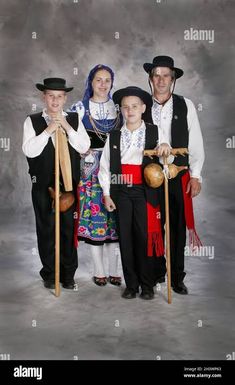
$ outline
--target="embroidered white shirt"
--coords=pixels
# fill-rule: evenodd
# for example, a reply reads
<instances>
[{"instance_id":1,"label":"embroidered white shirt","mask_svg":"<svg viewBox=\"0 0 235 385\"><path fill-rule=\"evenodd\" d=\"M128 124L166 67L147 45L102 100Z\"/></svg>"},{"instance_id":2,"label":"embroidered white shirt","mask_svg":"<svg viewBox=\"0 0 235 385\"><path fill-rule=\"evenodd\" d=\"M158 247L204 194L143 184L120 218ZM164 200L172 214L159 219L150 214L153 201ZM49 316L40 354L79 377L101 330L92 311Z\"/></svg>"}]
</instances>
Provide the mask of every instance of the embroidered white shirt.
<instances>
[{"instance_id":1,"label":"embroidered white shirt","mask_svg":"<svg viewBox=\"0 0 235 385\"><path fill-rule=\"evenodd\" d=\"M204 152L203 140L200 126L196 110L194 105L192 101L184 97L188 110L187 115L187 119L189 135L189 142L188 146L189 154L189 170L192 177L198 178L200 182L202 181L201 172L205 157ZM155 99L154 101L152 111L152 118L154 124L158 125L159 144L164 143L171 145L171 127L172 119L177 119L177 116L173 116L173 99L172 97L163 105L159 105Z\"/></svg>"},{"instance_id":2,"label":"embroidered white shirt","mask_svg":"<svg viewBox=\"0 0 235 385\"><path fill-rule=\"evenodd\" d=\"M142 120L141 126L137 129L131 132L126 126L125 123L121 129L121 143L120 141L121 163L126 164L141 165L143 160L143 152L145 145L145 137L146 127L144 122ZM104 195L110 195L110 142L108 137L105 145L103 151L100 161L100 167L98 177L100 184L103 190ZM117 150L114 147L112 150L113 151Z\"/></svg>"},{"instance_id":3,"label":"embroidered white shirt","mask_svg":"<svg viewBox=\"0 0 235 385\"><path fill-rule=\"evenodd\" d=\"M24 124L23 142L22 149L24 153L27 157L32 158L39 156L42 152L44 148L47 144L50 136L55 147L55 133L50 135L44 130L41 134L37 135L33 127L31 118L28 116L25 121ZM78 152L82 154L86 152L90 146L90 139L88 135L80 118L78 120L78 127L77 131L72 128L68 131L68 140L72 147ZM42 113L42 116L45 120L48 125L50 122L50 118L47 113L45 108ZM63 117L69 115L63 111L62 113Z\"/></svg>"},{"instance_id":4,"label":"embroidered white shirt","mask_svg":"<svg viewBox=\"0 0 235 385\"><path fill-rule=\"evenodd\" d=\"M112 99L110 99L106 102L102 103L89 100L89 107L90 113L93 118L97 120L108 119L114 119L117 117L117 113L116 108ZM74 104L71 108L72 110L75 106L77 112L82 120L83 118L85 113L85 109L84 105L82 101L78 101L78 102Z\"/></svg>"}]
</instances>

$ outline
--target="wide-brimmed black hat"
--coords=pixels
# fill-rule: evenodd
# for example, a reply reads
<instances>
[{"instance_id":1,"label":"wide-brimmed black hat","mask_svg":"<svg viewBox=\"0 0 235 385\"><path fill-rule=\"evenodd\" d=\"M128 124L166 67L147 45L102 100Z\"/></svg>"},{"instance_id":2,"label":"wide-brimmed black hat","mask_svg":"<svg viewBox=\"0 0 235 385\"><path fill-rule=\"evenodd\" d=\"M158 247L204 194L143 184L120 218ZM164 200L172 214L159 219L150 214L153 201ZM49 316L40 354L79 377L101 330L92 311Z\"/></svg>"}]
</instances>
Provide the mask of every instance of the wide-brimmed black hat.
<instances>
[{"instance_id":1,"label":"wide-brimmed black hat","mask_svg":"<svg viewBox=\"0 0 235 385\"><path fill-rule=\"evenodd\" d=\"M43 80L44 84L41 84L37 83L36 86L40 91L49 90L63 90L67 92L71 92L69 91L73 90L73 87L66 87L66 80L61 78L47 78Z\"/></svg>"},{"instance_id":2,"label":"wide-brimmed black hat","mask_svg":"<svg viewBox=\"0 0 235 385\"><path fill-rule=\"evenodd\" d=\"M121 89L117 90L113 95L113 99L114 103L119 105L120 106L121 106L121 102L123 98L123 97L130 96L136 96L140 98L146 106L147 108L151 108L152 104L153 104L152 97L149 93L145 91L138 87L132 86L128 86L128 87Z\"/></svg>"},{"instance_id":3,"label":"wide-brimmed black hat","mask_svg":"<svg viewBox=\"0 0 235 385\"><path fill-rule=\"evenodd\" d=\"M183 74L184 73L183 70L178 68L174 66L174 59L168 56L157 56L154 58L152 63L144 63L143 67L146 72L149 73L150 73L153 68L158 67L168 67L173 70L175 71L176 79L180 78Z\"/></svg>"}]
</instances>

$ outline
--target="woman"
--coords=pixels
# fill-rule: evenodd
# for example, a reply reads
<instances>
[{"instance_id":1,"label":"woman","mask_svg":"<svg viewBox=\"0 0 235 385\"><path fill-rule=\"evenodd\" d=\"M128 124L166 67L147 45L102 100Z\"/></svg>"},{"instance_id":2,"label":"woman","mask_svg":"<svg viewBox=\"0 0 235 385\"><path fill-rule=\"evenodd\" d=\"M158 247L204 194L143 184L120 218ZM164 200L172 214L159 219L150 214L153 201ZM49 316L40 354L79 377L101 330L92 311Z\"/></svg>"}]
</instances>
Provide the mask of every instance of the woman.
<instances>
[{"instance_id":1,"label":"woman","mask_svg":"<svg viewBox=\"0 0 235 385\"><path fill-rule=\"evenodd\" d=\"M117 243L118 239L116 227L115 214L107 212L104 205L103 194L101 187L98 180L99 164L102 152L108 133L112 130L120 128L120 118L111 97L110 92L112 88L114 79L114 74L110 67L100 64L94 67L90 72L86 84L86 88L83 99L72 105L71 111L77 111L81 118L91 140L91 148L81 161L81 179L79 187L80 199L80 216L78 228L78 239L90 244L92 258L94 265L94 275L93 280L96 285L102 286L106 285L108 280L112 284L117 286L121 285L121 277L117 275L119 251ZM109 262L109 278L106 277L103 261L104 245L107 251Z\"/></svg>"}]
</instances>

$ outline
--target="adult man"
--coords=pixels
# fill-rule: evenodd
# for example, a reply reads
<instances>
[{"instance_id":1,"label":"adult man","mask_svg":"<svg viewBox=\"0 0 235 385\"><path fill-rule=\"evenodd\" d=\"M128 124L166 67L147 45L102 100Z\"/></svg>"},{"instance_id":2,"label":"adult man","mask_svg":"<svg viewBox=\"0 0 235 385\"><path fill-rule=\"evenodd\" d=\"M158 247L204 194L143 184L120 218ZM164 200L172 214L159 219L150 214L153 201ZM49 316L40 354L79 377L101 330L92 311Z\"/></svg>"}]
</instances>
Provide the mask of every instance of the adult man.
<instances>
[{"instance_id":1,"label":"adult man","mask_svg":"<svg viewBox=\"0 0 235 385\"><path fill-rule=\"evenodd\" d=\"M32 198L35 214L38 245L39 253L43 267L40 272L41 277L43 278L45 287L51 289L55 287L54 277L55 275L54 259L55 255L55 217L52 207L52 200L49 194L48 188L54 186L55 160L55 132L58 128L62 127L66 134L68 141L68 146L71 162L73 185L73 190L75 195L79 179L79 166L80 158L79 153L84 153L89 149L90 143L89 137L81 121L79 123L78 113L64 113L63 108L67 98L67 93L73 89L72 87L66 87L66 83L64 79L58 78L48 78L44 80L44 84L36 84L36 87L43 92L42 96L45 104L45 109L41 112L28 116L24 123L24 132L22 149L27 158L29 166L29 171L32 181ZM76 208L76 202L65 212L61 213L61 231L60 280L64 288L69 289L74 289L74 276L77 266L77 251L73 243L74 227L74 212ZM63 191L63 183L61 179L61 188Z\"/></svg>"},{"instance_id":2,"label":"adult man","mask_svg":"<svg viewBox=\"0 0 235 385\"><path fill-rule=\"evenodd\" d=\"M171 146L173 148L186 147L189 151L189 156L185 157L179 156L172 161L177 165L184 165L189 167L189 171L181 171L176 178L169 181L170 228L170 232L172 283L173 290L180 294L188 294L188 290L183 281L186 274L184 271L184 251L186 240L186 225L190 233L190 241L193 246L201 245L196 233L193 220L192 199L200 193L201 189L201 172L204 160L203 140L197 115L196 110L191 100L184 98L173 93L176 79L180 78L183 74L182 70L174 66L174 60L168 56L158 56L154 58L152 63L146 63L143 65L144 69L149 75L149 82L153 96L153 105L151 109L147 111L144 117L146 122L153 123L158 126L159 134L159 145L161 145L161 155L169 155ZM165 275L165 262L161 261L162 263L160 275Z\"/></svg>"}]
</instances>

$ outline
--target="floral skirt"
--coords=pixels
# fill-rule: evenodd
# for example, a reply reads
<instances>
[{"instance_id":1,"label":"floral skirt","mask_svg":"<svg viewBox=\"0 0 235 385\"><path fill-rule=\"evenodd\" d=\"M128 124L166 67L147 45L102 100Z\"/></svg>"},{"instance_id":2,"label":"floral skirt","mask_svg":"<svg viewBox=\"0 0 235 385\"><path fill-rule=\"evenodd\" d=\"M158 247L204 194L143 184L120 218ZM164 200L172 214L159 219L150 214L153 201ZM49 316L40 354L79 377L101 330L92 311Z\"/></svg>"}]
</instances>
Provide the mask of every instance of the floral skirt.
<instances>
[{"instance_id":1,"label":"floral skirt","mask_svg":"<svg viewBox=\"0 0 235 385\"><path fill-rule=\"evenodd\" d=\"M117 242L118 240L115 212L108 212L105 207L102 189L98 181L99 163L102 151L92 150L92 161L87 162L83 157L81 160L81 177L79 186L80 198L80 217L78 227L78 234L79 240L83 240L91 244L102 244L105 242Z\"/></svg>"}]
</instances>

